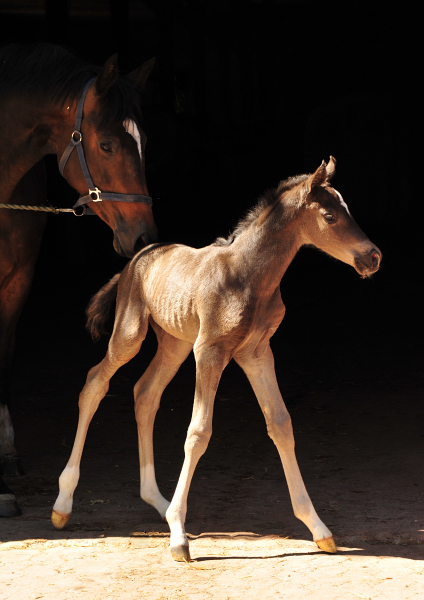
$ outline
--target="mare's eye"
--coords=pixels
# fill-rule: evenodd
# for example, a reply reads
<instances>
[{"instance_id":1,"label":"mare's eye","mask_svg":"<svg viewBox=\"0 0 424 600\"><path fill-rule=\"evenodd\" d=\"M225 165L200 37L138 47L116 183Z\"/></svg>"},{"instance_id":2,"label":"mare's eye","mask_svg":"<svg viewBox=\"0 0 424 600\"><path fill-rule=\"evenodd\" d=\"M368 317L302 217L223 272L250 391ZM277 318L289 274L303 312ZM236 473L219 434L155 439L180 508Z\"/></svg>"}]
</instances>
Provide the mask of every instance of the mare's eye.
<instances>
[{"instance_id":1,"label":"mare's eye","mask_svg":"<svg viewBox=\"0 0 424 600\"><path fill-rule=\"evenodd\" d=\"M334 222L335 220L335 215L331 213L324 213L324 215L323 215L327 222Z\"/></svg>"},{"instance_id":2,"label":"mare's eye","mask_svg":"<svg viewBox=\"0 0 424 600\"><path fill-rule=\"evenodd\" d=\"M113 152L113 146L111 142L103 142L99 144L101 148L104 152L111 153Z\"/></svg>"}]
</instances>

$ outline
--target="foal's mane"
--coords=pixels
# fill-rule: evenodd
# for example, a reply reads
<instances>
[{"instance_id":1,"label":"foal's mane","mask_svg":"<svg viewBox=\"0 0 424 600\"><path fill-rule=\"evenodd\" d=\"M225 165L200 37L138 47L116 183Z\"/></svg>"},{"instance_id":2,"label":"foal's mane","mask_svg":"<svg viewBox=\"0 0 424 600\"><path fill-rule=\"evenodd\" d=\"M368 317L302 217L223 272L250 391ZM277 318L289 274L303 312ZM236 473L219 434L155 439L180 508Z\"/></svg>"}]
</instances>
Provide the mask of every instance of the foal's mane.
<instances>
[{"instance_id":1,"label":"foal's mane","mask_svg":"<svg viewBox=\"0 0 424 600\"><path fill-rule=\"evenodd\" d=\"M284 194L292 190L297 186L305 181L310 176L307 174L287 178L289 179L281 181L277 187L266 190L257 203L238 223L232 233L226 238L217 238L213 244L217 246L228 246L244 231L255 221L261 216L264 211L271 207L271 211L282 199L282 205L284 212L288 219L293 215L298 204L298 200L297 196L288 195L284 198Z\"/></svg>"},{"instance_id":2,"label":"foal's mane","mask_svg":"<svg viewBox=\"0 0 424 600\"><path fill-rule=\"evenodd\" d=\"M22 44L15 43L0 48L0 95L8 93L14 93L31 96L35 94L41 94L49 101L61 105L69 99L74 100L78 99L83 88L89 79L97 76L101 69L80 60L64 47L44 43ZM119 125L127 118L135 119L140 122L141 118L138 93L128 81L120 77L110 88L104 100L101 112L101 126L112 128Z\"/></svg>"}]
</instances>

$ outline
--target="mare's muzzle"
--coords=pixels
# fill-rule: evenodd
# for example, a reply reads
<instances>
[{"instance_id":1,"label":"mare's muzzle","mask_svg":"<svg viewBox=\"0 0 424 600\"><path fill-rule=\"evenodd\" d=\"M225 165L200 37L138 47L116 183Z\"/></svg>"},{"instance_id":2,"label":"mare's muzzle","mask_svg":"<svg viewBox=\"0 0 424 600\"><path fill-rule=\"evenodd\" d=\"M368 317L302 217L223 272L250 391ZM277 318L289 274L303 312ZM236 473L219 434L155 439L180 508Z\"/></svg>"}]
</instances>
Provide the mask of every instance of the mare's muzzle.
<instances>
[{"instance_id":1,"label":"mare's muzzle","mask_svg":"<svg viewBox=\"0 0 424 600\"><path fill-rule=\"evenodd\" d=\"M151 244L157 241L157 230L155 226L140 232L140 235L134 240L133 236L126 229L126 227L118 227L114 232L114 239L113 243L115 251L122 257L131 258L140 250L146 246Z\"/></svg>"}]
</instances>

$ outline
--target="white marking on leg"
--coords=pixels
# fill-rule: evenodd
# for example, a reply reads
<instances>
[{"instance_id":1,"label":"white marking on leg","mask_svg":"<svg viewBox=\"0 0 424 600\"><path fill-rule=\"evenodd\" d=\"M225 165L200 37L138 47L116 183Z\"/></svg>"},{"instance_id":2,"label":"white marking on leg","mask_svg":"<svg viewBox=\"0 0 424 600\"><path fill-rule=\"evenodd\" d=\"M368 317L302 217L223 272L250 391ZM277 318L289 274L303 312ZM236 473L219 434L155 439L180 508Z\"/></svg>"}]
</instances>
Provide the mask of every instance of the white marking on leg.
<instances>
[{"instance_id":1,"label":"white marking on leg","mask_svg":"<svg viewBox=\"0 0 424 600\"><path fill-rule=\"evenodd\" d=\"M150 463L140 468L140 495L143 500L155 508L160 514L163 519L165 519L165 514L170 503L162 495L159 490L156 482L154 465Z\"/></svg>"},{"instance_id":2,"label":"white marking on leg","mask_svg":"<svg viewBox=\"0 0 424 600\"><path fill-rule=\"evenodd\" d=\"M351 214L349 209L341 194L336 190L334 190L340 202L340 203L345 209L349 215Z\"/></svg>"},{"instance_id":3,"label":"white marking on leg","mask_svg":"<svg viewBox=\"0 0 424 600\"><path fill-rule=\"evenodd\" d=\"M66 466L59 479L59 487L60 491L57 499L53 507L54 510L60 513L68 515L72 512L73 496L74 491L78 483L79 477L79 466L72 467Z\"/></svg>"}]
</instances>

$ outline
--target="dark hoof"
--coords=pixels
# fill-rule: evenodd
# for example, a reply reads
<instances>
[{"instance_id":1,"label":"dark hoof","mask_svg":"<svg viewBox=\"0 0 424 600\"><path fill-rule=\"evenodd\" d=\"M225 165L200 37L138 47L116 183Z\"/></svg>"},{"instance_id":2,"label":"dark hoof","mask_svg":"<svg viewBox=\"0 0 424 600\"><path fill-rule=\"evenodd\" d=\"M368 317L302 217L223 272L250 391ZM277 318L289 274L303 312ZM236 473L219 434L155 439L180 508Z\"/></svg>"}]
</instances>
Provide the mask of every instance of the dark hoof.
<instances>
[{"instance_id":1,"label":"dark hoof","mask_svg":"<svg viewBox=\"0 0 424 600\"><path fill-rule=\"evenodd\" d=\"M24 475L24 471L21 462L19 458L15 456L3 456L0 460L0 475L11 477L18 477Z\"/></svg>"},{"instance_id":2,"label":"dark hoof","mask_svg":"<svg viewBox=\"0 0 424 600\"><path fill-rule=\"evenodd\" d=\"M191 560L189 548L188 546L174 546L176 547L171 547L171 553L174 560L180 562L190 562Z\"/></svg>"},{"instance_id":3,"label":"dark hoof","mask_svg":"<svg viewBox=\"0 0 424 600\"><path fill-rule=\"evenodd\" d=\"M13 494L0 494L0 517L4 517L8 518L13 517L20 516L22 513L19 507Z\"/></svg>"}]
</instances>

